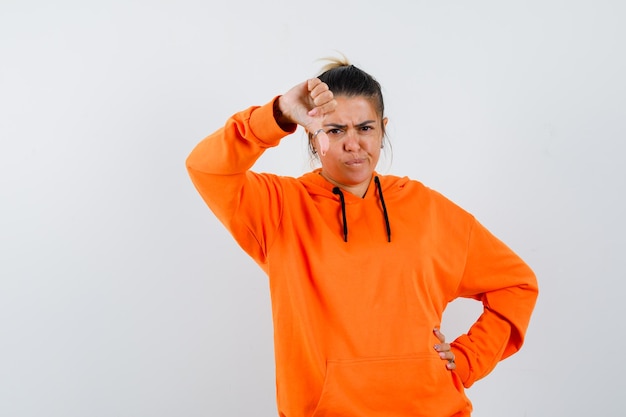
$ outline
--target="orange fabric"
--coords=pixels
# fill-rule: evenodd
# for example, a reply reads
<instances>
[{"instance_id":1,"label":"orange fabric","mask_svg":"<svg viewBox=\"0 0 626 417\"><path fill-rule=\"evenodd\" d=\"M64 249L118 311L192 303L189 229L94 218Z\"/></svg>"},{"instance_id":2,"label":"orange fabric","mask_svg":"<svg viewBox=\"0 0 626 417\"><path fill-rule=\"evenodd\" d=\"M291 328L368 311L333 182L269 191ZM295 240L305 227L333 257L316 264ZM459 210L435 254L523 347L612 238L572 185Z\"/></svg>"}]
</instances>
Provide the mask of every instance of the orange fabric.
<instances>
[{"instance_id":1,"label":"orange fabric","mask_svg":"<svg viewBox=\"0 0 626 417\"><path fill-rule=\"evenodd\" d=\"M199 143L186 161L190 176L206 203L244 249L269 276L274 327L278 410L282 417L365 416L369 417L412 416L445 417L470 415L472 407L463 390L491 371L498 361L516 352L521 347L537 294L537 281L529 266L463 209L416 181L393 176L379 176L391 226L391 242L388 242L379 196L373 181L363 199L345 192L348 242L344 242L340 198L332 192L333 186L315 171L296 178L250 172L252 165L267 148L277 145L286 134L274 121L271 102L262 107L252 107L231 117L225 126ZM484 312L469 332L452 343L457 365L456 372L448 371L432 346L438 342L432 328L439 326L445 306L456 297L471 297L484 303Z\"/></svg>"}]
</instances>

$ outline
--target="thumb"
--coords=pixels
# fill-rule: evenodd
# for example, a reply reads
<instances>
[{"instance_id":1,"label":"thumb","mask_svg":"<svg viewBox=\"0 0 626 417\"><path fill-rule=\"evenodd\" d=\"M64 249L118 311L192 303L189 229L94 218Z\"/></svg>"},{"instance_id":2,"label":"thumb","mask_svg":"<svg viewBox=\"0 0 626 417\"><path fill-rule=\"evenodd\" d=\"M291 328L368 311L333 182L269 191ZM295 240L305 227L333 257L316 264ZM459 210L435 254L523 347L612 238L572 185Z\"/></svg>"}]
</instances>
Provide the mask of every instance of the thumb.
<instances>
[{"instance_id":1,"label":"thumb","mask_svg":"<svg viewBox=\"0 0 626 417\"><path fill-rule=\"evenodd\" d=\"M319 151L322 156L325 156L329 148L329 139L327 134L323 128L319 128L317 129L313 129L309 132L312 134L311 140L317 140L318 144Z\"/></svg>"},{"instance_id":2,"label":"thumb","mask_svg":"<svg viewBox=\"0 0 626 417\"><path fill-rule=\"evenodd\" d=\"M325 131L323 131L318 134L317 138L319 147L320 147L320 152L322 156L325 156L329 148L329 140L328 136Z\"/></svg>"}]
</instances>

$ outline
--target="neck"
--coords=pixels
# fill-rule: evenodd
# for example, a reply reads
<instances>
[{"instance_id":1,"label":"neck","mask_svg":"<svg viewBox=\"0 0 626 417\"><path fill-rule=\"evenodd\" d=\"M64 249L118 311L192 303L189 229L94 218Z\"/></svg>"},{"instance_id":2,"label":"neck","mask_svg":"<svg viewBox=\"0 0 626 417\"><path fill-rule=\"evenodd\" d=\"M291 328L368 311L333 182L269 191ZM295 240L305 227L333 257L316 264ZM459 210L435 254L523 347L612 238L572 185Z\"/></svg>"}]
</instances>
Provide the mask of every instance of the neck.
<instances>
[{"instance_id":1,"label":"neck","mask_svg":"<svg viewBox=\"0 0 626 417\"><path fill-rule=\"evenodd\" d=\"M368 180L356 185L348 185L339 183L326 175L323 171L320 171L320 175L333 185L339 187L344 191L354 195L360 198L364 197L369 187L371 180L371 175Z\"/></svg>"}]
</instances>

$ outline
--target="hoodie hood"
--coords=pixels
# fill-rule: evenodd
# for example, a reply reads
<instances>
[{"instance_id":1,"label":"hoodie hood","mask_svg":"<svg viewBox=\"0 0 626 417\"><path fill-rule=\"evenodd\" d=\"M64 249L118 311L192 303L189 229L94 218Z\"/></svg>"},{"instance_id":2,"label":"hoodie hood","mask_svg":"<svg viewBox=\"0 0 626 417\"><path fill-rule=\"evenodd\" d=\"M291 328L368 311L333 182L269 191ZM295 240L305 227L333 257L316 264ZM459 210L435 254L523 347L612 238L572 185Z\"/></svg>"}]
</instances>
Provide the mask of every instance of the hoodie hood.
<instances>
[{"instance_id":1,"label":"hoodie hood","mask_svg":"<svg viewBox=\"0 0 626 417\"><path fill-rule=\"evenodd\" d=\"M323 197L338 201L341 209L341 216L344 242L348 242L348 225L346 211L348 210L347 206L355 204L370 204L374 201L380 208L383 217L386 230L387 241L391 243L391 226L387 207L384 196L385 193L393 194L401 191L408 178L402 178L391 176L381 176L374 172L367 190L363 197L359 197L347 192L331 183L321 175L321 169L317 169L312 172L303 175L300 180L311 195Z\"/></svg>"},{"instance_id":2,"label":"hoodie hood","mask_svg":"<svg viewBox=\"0 0 626 417\"><path fill-rule=\"evenodd\" d=\"M398 192L402 192L404 187L410 180L406 177L400 177L389 175L382 175L374 171L367 191L363 197L359 197L344 191L346 204L359 204L372 198L376 198L376 187L374 178L378 177L380 182L381 188L385 196L389 196ZM305 187L310 195L326 197L337 200L337 196L333 194L334 185L327 180L320 174L322 168L318 168L301 176L298 179Z\"/></svg>"}]
</instances>

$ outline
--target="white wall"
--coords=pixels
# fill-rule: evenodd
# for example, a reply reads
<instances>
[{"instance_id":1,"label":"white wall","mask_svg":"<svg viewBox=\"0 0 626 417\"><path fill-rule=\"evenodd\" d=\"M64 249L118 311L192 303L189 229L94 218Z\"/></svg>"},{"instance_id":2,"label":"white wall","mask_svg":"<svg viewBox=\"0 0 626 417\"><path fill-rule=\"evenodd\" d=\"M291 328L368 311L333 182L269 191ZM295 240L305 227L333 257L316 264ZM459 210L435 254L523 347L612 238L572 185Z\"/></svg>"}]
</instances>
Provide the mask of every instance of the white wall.
<instances>
[{"instance_id":1,"label":"white wall","mask_svg":"<svg viewBox=\"0 0 626 417\"><path fill-rule=\"evenodd\" d=\"M542 290L524 349L468 391L478 417L623 416L624 334L625 224L626 81L626 7L623 1L334 1L213 2L196 0L146 1L1 0L0 17L0 416L275 416L272 334L266 279L211 215L189 182L183 163L191 147L238 109L265 102L318 71L317 59L340 51L378 78L385 88L394 154L390 172L417 178L461 204L524 257L537 273ZM295 176L310 168L301 131L281 147L267 153L257 168ZM446 314L444 332L452 339L478 314L474 303L455 303Z\"/></svg>"}]
</instances>

